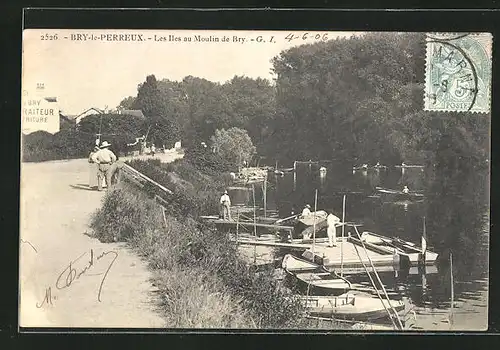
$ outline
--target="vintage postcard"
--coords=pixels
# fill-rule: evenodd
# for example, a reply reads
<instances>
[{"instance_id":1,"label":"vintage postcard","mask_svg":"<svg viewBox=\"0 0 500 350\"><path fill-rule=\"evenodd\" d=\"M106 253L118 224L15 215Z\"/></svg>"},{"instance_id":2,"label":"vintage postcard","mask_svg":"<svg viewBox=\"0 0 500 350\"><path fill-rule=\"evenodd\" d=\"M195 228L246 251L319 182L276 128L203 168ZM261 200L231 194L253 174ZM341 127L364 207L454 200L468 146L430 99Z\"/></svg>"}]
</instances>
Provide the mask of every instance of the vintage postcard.
<instances>
[{"instance_id":1,"label":"vintage postcard","mask_svg":"<svg viewBox=\"0 0 500 350\"><path fill-rule=\"evenodd\" d=\"M111 30L27 29L23 32L19 327L202 329L245 329L377 331L485 331L488 327L489 204L492 41L491 33L184 30Z\"/></svg>"}]
</instances>

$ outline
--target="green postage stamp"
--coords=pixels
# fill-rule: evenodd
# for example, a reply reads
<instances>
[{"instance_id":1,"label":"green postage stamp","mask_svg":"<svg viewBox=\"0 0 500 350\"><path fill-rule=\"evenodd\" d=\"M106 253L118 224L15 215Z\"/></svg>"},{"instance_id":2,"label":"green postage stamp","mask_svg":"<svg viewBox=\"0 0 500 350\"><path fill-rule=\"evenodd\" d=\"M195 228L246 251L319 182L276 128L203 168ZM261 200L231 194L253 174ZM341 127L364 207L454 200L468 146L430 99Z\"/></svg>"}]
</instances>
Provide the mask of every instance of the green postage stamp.
<instances>
[{"instance_id":1,"label":"green postage stamp","mask_svg":"<svg viewBox=\"0 0 500 350\"><path fill-rule=\"evenodd\" d=\"M489 113L491 102L491 89L492 63L491 59L492 37L491 33L429 33L426 37L426 59L425 82L424 109L430 111L457 112L468 112Z\"/></svg>"}]
</instances>

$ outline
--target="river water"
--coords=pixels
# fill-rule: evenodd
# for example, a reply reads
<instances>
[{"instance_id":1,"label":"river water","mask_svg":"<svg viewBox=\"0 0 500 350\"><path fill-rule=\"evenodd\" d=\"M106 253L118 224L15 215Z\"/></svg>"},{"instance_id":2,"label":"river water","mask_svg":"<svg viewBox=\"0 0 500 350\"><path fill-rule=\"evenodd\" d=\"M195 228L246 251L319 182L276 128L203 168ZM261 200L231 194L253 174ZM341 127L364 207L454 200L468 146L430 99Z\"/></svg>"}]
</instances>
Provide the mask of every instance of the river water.
<instances>
[{"instance_id":1,"label":"river water","mask_svg":"<svg viewBox=\"0 0 500 350\"><path fill-rule=\"evenodd\" d=\"M278 176L270 173L267 188L267 209L278 212L280 218L299 212L308 203L314 209L316 189L318 210L333 209L337 216L342 217L343 197L346 197L346 221L364 224L362 229L390 236L397 236L420 245L425 220L427 235L428 249L440 254L435 271L424 275L390 272L381 274L381 278L391 297L409 296L415 306L423 329L443 330L449 327L443 320L450 309L451 289L450 252L453 258L454 315L454 320L455 330L485 330L487 322L489 227L489 206L488 187L489 179L486 173L477 172L449 174L445 178L436 176L433 170L416 168L404 169L392 167L384 170L353 171L348 167L332 163L320 164L328 169L325 177L320 176L319 165L298 164L296 172ZM406 185L413 191L422 191L426 197L422 202L393 201L389 198L374 198L376 186L400 190ZM348 277L356 285L371 286L365 273ZM249 195L235 195L236 202L254 201ZM263 203L262 190L255 190L256 203Z\"/></svg>"}]
</instances>

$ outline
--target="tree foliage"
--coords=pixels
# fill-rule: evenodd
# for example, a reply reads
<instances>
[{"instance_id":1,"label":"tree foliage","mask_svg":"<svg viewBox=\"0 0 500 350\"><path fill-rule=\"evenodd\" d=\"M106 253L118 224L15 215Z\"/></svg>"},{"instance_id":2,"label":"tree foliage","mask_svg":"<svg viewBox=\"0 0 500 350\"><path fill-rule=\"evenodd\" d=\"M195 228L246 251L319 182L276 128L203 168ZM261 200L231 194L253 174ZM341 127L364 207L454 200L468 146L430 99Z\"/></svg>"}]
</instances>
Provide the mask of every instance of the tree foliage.
<instances>
[{"instance_id":1,"label":"tree foliage","mask_svg":"<svg viewBox=\"0 0 500 350\"><path fill-rule=\"evenodd\" d=\"M117 109L124 109L126 110L133 109L133 107L135 103L136 98L132 96L130 96L125 98L124 98L117 107Z\"/></svg>"},{"instance_id":2,"label":"tree foliage","mask_svg":"<svg viewBox=\"0 0 500 350\"><path fill-rule=\"evenodd\" d=\"M466 113L439 113L423 111L425 58L425 39L422 33L371 33L365 35L297 46L282 52L271 61L276 78L274 84L265 79L236 76L224 83L212 82L199 77L187 76L181 81L159 80L151 74L138 86L137 95L125 98L119 105L142 110L147 119L144 123L133 122L129 128L123 124L130 143L150 129L148 140L169 147L179 140L201 161L211 158L199 147L202 142L209 143L216 130L229 130L234 127L245 130L261 155L283 162L304 159L335 159L350 163L373 163L378 161L389 164L408 162L436 164L447 169L480 166L489 155L489 115ZM89 128L90 133L96 132L95 128Z\"/></svg>"},{"instance_id":3,"label":"tree foliage","mask_svg":"<svg viewBox=\"0 0 500 350\"><path fill-rule=\"evenodd\" d=\"M298 159L303 158L339 159L351 162L373 162L380 161L389 163L410 162L433 162L442 136L452 130L461 135L455 142L468 144L466 153L483 154L484 145L475 135L486 135L489 125L487 116L478 117L470 113L451 113L447 115L423 111L425 43L423 34L373 33L358 37L344 38L322 43L295 47L283 52L272 61L276 75L276 121L273 133L275 142L268 140L272 150L284 158Z\"/></svg>"},{"instance_id":4,"label":"tree foliage","mask_svg":"<svg viewBox=\"0 0 500 350\"><path fill-rule=\"evenodd\" d=\"M228 162L237 166L242 166L244 162L249 162L256 151L251 139L246 131L239 128L233 127L229 129L216 130L214 135L211 140L214 153L220 156L220 157Z\"/></svg>"}]
</instances>

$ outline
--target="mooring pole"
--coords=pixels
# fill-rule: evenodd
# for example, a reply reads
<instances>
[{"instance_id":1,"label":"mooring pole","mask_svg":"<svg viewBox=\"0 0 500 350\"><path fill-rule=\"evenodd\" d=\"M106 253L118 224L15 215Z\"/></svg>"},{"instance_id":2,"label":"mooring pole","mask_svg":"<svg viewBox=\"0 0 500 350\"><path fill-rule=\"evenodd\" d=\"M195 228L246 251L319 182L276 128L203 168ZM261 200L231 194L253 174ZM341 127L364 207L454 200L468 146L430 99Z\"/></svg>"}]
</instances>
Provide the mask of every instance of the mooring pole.
<instances>
[{"instance_id":1,"label":"mooring pole","mask_svg":"<svg viewBox=\"0 0 500 350\"><path fill-rule=\"evenodd\" d=\"M315 239L316 229L317 211L317 188L315 191L315 202L313 227L313 240L312 249L313 257L313 261L314 263L315 249Z\"/></svg>"},{"instance_id":2,"label":"mooring pole","mask_svg":"<svg viewBox=\"0 0 500 350\"><path fill-rule=\"evenodd\" d=\"M258 239L257 238L256 227L256 218L255 199L255 187L252 183L253 206L253 210L254 228L254 240ZM254 264L256 264L256 246L254 246Z\"/></svg>"},{"instance_id":3,"label":"mooring pole","mask_svg":"<svg viewBox=\"0 0 500 350\"><path fill-rule=\"evenodd\" d=\"M451 294L451 298L450 317L450 330L452 327L453 323L453 319L454 299L454 288L453 269L453 262L452 253L450 250L450 274Z\"/></svg>"},{"instance_id":4,"label":"mooring pole","mask_svg":"<svg viewBox=\"0 0 500 350\"><path fill-rule=\"evenodd\" d=\"M236 242L238 242L239 234L239 209L237 209L237 215L236 230Z\"/></svg>"},{"instance_id":5,"label":"mooring pole","mask_svg":"<svg viewBox=\"0 0 500 350\"><path fill-rule=\"evenodd\" d=\"M267 215L267 181L267 172L264 178L263 198L264 204L264 216L266 219Z\"/></svg>"},{"instance_id":6,"label":"mooring pole","mask_svg":"<svg viewBox=\"0 0 500 350\"><path fill-rule=\"evenodd\" d=\"M294 192L296 190L297 174L297 161L294 161L294 165L293 166L294 169L293 174L294 172L293 179L293 188Z\"/></svg>"},{"instance_id":7,"label":"mooring pole","mask_svg":"<svg viewBox=\"0 0 500 350\"><path fill-rule=\"evenodd\" d=\"M345 229L345 213L346 195L344 195L343 198L343 204L342 227L342 231L341 250L341 275L343 278L343 248Z\"/></svg>"}]
</instances>

